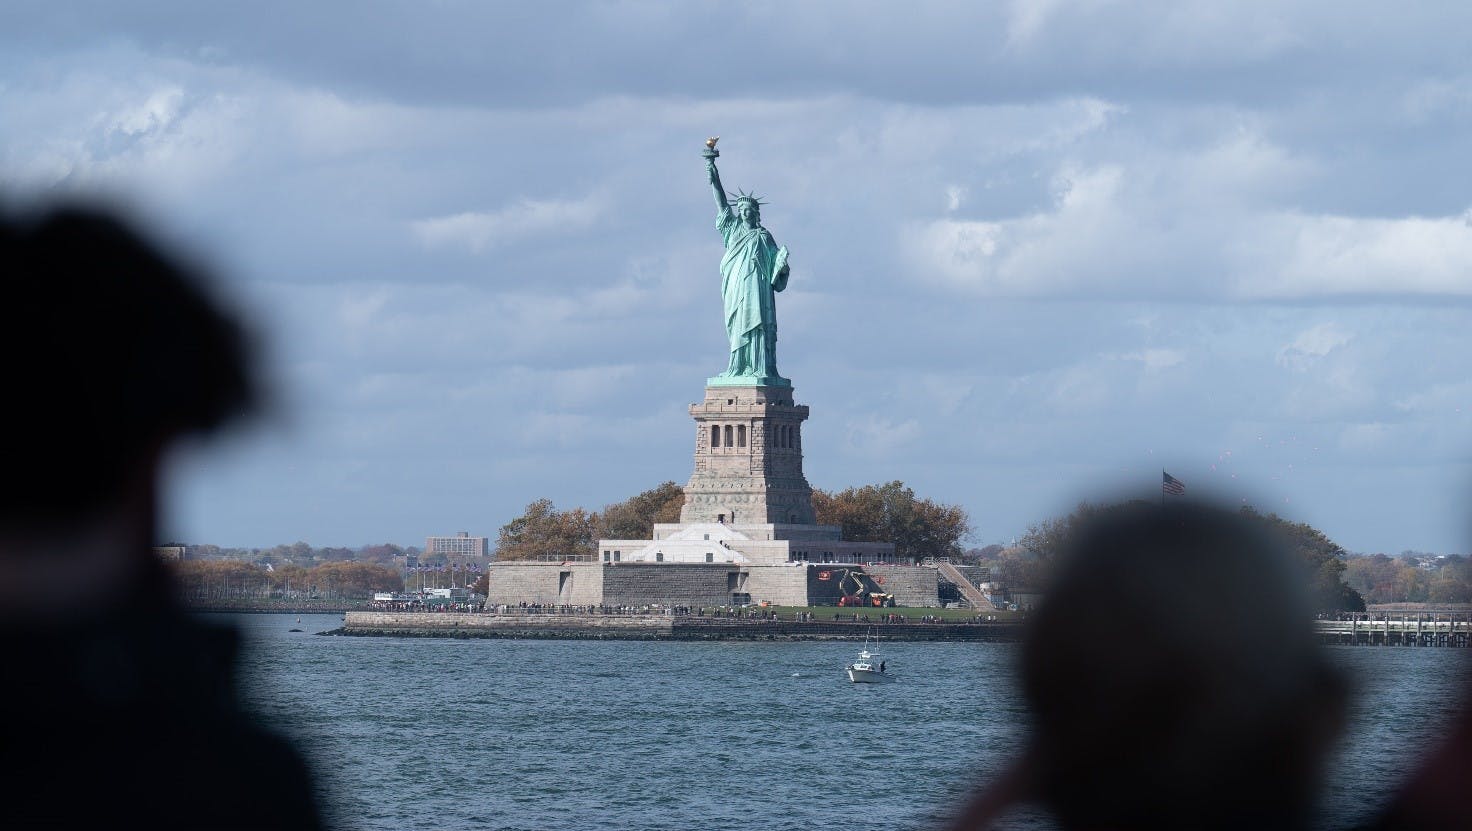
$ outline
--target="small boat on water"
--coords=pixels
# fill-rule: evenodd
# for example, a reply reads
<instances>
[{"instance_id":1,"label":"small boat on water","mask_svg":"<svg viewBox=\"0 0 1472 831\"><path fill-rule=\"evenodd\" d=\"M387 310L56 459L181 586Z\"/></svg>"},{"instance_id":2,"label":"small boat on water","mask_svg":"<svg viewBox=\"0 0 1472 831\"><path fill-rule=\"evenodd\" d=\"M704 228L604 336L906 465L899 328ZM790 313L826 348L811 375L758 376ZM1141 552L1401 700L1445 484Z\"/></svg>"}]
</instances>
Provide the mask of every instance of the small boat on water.
<instances>
[{"instance_id":1,"label":"small boat on water","mask_svg":"<svg viewBox=\"0 0 1472 831\"><path fill-rule=\"evenodd\" d=\"M854 683L885 683L893 680L893 676L887 673L886 663L877 653L869 649L869 638L866 634L864 646L855 660L846 666L846 672L850 681Z\"/></svg>"}]
</instances>

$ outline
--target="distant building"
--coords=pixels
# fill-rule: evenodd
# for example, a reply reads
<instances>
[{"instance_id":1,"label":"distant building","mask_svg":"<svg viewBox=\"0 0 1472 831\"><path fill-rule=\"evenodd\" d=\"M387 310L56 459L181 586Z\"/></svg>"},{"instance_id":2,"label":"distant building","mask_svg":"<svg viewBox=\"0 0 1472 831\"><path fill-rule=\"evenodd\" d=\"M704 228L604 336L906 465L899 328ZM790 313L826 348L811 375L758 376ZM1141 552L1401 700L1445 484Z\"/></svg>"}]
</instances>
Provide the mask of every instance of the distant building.
<instances>
[{"instance_id":1,"label":"distant building","mask_svg":"<svg viewBox=\"0 0 1472 831\"><path fill-rule=\"evenodd\" d=\"M471 536L465 531L459 531L453 536L428 536L423 554L427 556L433 554L443 554L449 557L485 557L489 555L489 539L483 536Z\"/></svg>"},{"instance_id":2,"label":"distant building","mask_svg":"<svg viewBox=\"0 0 1472 831\"><path fill-rule=\"evenodd\" d=\"M1031 588L1018 588L1009 590L1008 598L1012 607L1020 611L1029 611L1035 608L1043 599L1043 594L1039 589Z\"/></svg>"},{"instance_id":3,"label":"distant building","mask_svg":"<svg viewBox=\"0 0 1472 831\"><path fill-rule=\"evenodd\" d=\"M180 544L168 544L153 547L154 554L161 559L168 561L180 561L188 559L188 547Z\"/></svg>"}]
</instances>

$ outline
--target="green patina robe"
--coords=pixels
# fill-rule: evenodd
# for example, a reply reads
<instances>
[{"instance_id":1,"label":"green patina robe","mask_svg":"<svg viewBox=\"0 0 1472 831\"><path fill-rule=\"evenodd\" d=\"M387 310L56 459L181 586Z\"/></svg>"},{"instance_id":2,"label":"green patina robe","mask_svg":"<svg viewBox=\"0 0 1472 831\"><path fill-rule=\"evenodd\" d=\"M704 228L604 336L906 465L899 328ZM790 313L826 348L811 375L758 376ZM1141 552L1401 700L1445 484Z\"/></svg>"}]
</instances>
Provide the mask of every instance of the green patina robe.
<instances>
[{"instance_id":1,"label":"green patina robe","mask_svg":"<svg viewBox=\"0 0 1472 831\"><path fill-rule=\"evenodd\" d=\"M731 208L727 207L718 215L717 228L722 234L726 249L721 264L723 303L730 350L730 363L721 377L740 377L777 378L778 374L775 359L776 323L774 293L784 290L787 280L787 249L776 244L771 234L763 227L748 228Z\"/></svg>"}]
</instances>

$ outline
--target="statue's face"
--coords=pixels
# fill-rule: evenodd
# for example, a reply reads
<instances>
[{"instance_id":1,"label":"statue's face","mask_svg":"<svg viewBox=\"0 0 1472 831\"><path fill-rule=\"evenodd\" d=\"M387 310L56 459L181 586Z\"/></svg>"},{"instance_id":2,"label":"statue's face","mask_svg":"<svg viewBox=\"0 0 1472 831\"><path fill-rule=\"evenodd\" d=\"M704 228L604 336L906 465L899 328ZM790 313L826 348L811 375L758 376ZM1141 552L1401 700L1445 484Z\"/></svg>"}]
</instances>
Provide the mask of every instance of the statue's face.
<instances>
[{"instance_id":1,"label":"statue's face","mask_svg":"<svg viewBox=\"0 0 1472 831\"><path fill-rule=\"evenodd\" d=\"M751 227L757 227L760 223L760 209L757 203L747 200L741 200L737 206L737 215L745 224Z\"/></svg>"}]
</instances>

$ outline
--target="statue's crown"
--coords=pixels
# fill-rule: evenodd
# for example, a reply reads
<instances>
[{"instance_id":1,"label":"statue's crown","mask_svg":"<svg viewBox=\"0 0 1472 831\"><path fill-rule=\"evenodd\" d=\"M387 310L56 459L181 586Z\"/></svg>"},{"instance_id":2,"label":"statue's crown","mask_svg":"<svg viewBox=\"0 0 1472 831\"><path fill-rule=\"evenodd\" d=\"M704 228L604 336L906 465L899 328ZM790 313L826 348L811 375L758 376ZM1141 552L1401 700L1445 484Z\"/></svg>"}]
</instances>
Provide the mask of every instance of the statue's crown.
<instances>
[{"instance_id":1,"label":"statue's crown","mask_svg":"<svg viewBox=\"0 0 1472 831\"><path fill-rule=\"evenodd\" d=\"M737 204L741 202L749 202L759 206L768 204L759 198L755 194L742 191L738 191L734 193L728 192L728 195L732 204Z\"/></svg>"}]
</instances>

